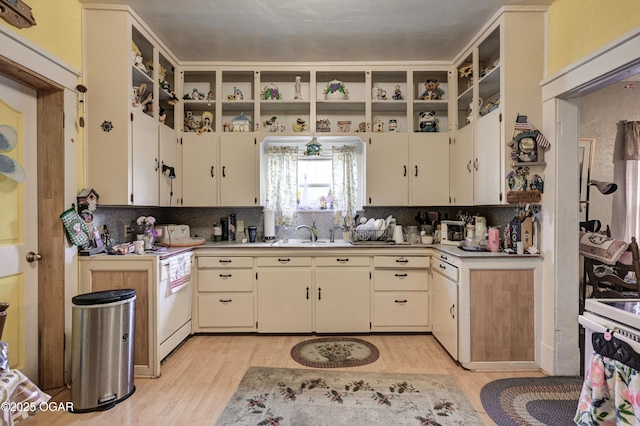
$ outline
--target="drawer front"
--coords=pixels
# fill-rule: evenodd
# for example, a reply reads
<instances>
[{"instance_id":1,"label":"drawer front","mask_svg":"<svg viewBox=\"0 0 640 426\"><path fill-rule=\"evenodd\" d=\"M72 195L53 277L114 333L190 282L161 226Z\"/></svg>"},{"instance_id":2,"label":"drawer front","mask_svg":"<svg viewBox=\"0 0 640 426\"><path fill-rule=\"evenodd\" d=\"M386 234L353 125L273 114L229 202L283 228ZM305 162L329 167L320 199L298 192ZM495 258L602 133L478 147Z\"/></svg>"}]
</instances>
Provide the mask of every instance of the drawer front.
<instances>
[{"instance_id":1,"label":"drawer front","mask_svg":"<svg viewBox=\"0 0 640 426\"><path fill-rule=\"evenodd\" d=\"M328 256L326 257L316 257L316 266L323 267L328 267L343 266L347 267L352 266L363 266L368 267L370 262L370 258L366 256Z\"/></svg>"},{"instance_id":2,"label":"drawer front","mask_svg":"<svg viewBox=\"0 0 640 426\"><path fill-rule=\"evenodd\" d=\"M383 293L374 295L374 312L373 319L374 325L379 327L386 326L429 326L429 297L427 293Z\"/></svg>"},{"instance_id":3,"label":"drawer front","mask_svg":"<svg viewBox=\"0 0 640 426\"><path fill-rule=\"evenodd\" d=\"M199 327L253 327L255 323L254 316L254 298L253 294L237 294L229 293L227 294L205 295L198 296L198 323Z\"/></svg>"},{"instance_id":4,"label":"drawer front","mask_svg":"<svg viewBox=\"0 0 640 426\"><path fill-rule=\"evenodd\" d=\"M198 291L203 292L241 292L253 290L253 278L254 274L252 269L207 269L198 271Z\"/></svg>"},{"instance_id":5,"label":"drawer front","mask_svg":"<svg viewBox=\"0 0 640 426\"><path fill-rule=\"evenodd\" d=\"M433 257L431 261L431 266L434 272L435 273L439 273L449 278L454 281L458 282L458 269L457 267L437 258L439 257Z\"/></svg>"},{"instance_id":6,"label":"drawer front","mask_svg":"<svg viewBox=\"0 0 640 426\"><path fill-rule=\"evenodd\" d=\"M197 261L198 268L253 268L253 257L244 257L222 256L198 256Z\"/></svg>"},{"instance_id":7,"label":"drawer front","mask_svg":"<svg viewBox=\"0 0 640 426\"><path fill-rule=\"evenodd\" d=\"M420 268L429 269L429 260L430 256L374 256L374 266L377 268Z\"/></svg>"},{"instance_id":8,"label":"drawer front","mask_svg":"<svg viewBox=\"0 0 640 426\"><path fill-rule=\"evenodd\" d=\"M406 269L402 270L376 270L374 273L374 290L379 291L427 291L429 287L429 275L428 270L417 270Z\"/></svg>"},{"instance_id":9,"label":"drawer front","mask_svg":"<svg viewBox=\"0 0 640 426\"><path fill-rule=\"evenodd\" d=\"M312 261L310 257L300 257L288 256L284 256L266 257L257 257L257 265L260 267L280 267L287 266L294 267L307 266L311 266Z\"/></svg>"}]
</instances>

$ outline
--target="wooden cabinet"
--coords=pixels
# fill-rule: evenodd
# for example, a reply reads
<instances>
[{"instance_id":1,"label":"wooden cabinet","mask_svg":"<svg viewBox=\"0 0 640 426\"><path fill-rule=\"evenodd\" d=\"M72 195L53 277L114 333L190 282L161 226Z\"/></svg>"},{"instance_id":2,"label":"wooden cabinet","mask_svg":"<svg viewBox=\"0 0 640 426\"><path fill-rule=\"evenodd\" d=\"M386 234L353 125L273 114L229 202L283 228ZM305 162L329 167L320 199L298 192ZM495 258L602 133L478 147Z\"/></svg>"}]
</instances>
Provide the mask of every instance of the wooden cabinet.
<instances>
[{"instance_id":1,"label":"wooden cabinet","mask_svg":"<svg viewBox=\"0 0 640 426\"><path fill-rule=\"evenodd\" d=\"M370 331L369 286L370 278L369 267L369 257L347 256L316 257L314 305L315 309L315 324L314 331L318 333L365 333Z\"/></svg>"},{"instance_id":2,"label":"wooden cabinet","mask_svg":"<svg viewBox=\"0 0 640 426\"><path fill-rule=\"evenodd\" d=\"M161 51L159 42L133 12L128 9L107 7L99 5L85 5L83 9L86 47L85 85L90 88L86 95L87 115L87 184L101 194L101 204L155 206L159 205L159 176L160 172L159 141L160 126L171 128L173 121L173 109L160 94L163 90L158 87L160 57L165 68L169 67L168 78L173 80L172 73L175 61L168 52ZM143 101L150 97L146 105L135 104L136 93ZM160 106L164 106L165 124L160 123ZM137 54L132 51L132 43L137 47ZM153 64L152 70L148 68L149 63Z\"/></svg>"},{"instance_id":3,"label":"wooden cabinet","mask_svg":"<svg viewBox=\"0 0 640 426\"><path fill-rule=\"evenodd\" d=\"M429 315L429 256L374 256L372 308L372 331L431 331L431 325Z\"/></svg>"},{"instance_id":4,"label":"wooden cabinet","mask_svg":"<svg viewBox=\"0 0 640 426\"><path fill-rule=\"evenodd\" d=\"M473 126L467 126L456 131L450 150L451 182L450 181L451 204L456 205L473 205L474 176L473 171Z\"/></svg>"},{"instance_id":5,"label":"wooden cabinet","mask_svg":"<svg viewBox=\"0 0 640 426\"><path fill-rule=\"evenodd\" d=\"M193 207L218 206L218 189L221 173L218 165L219 151L219 135L212 133L205 133L201 135L194 133L182 133L183 205Z\"/></svg>"},{"instance_id":6,"label":"wooden cabinet","mask_svg":"<svg viewBox=\"0 0 640 426\"><path fill-rule=\"evenodd\" d=\"M157 326L155 321L156 315L156 290L159 278L157 259L147 257L142 259L134 258L111 260L105 257L98 259L81 259L79 263L80 287L80 293L87 293L97 291L125 289L136 289L134 339L134 375L139 376L158 377L160 373L160 364L158 359L156 334Z\"/></svg>"},{"instance_id":7,"label":"wooden cabinet","mask_svg":"<svg viewBox=\"0 0 640 426\"><path fill-rule=\"evenodd\" d=\"M313 331L312 316L313 292L313 273L311 269L312 257L301 257L284 256L280 257L257 257L258 275L258 310L258 333L308 333Z\"/></svg>"},{"instance_id":8,"label":"wooden cabinet","mask_svg":"<svg viewBox=\"0 0 640 426\"><path fill-rule=\"evenodd\" d=\"M416 133L409 136L410 144L410 167L409 206L441 206L449 204L449 138L448 133Z\"/></svg>"},{"instance_id":9,"label":"wooden cabinet","mask_svg":"<svg viewBox=\"0 0 640 426\"><path fill-rule=\"evenodd\" d=\"M195 297L194 319L195 319L194 331L198 332L243 331L255 331L256 327L255 318L255 301L253 261L253 257L247 256L214 256L205 255L197 257L197 290Z\"/></svg>"},{"instance_id":10,"label":"wooden cabinet","mask_svg":"<svg viewBox=\"0 0 640 426\"><path fill-rule=\"evenodd\" d=\"M454 360L458 360L458 270L457 266L442 259L438 256L434 256L431 260L431 292L432 296L431 301L431 314L434 336L453 358Z\"/></svg>"},{"instance_id":11,"label":"wooden cabinet","mask_svg":"<svg viewBox=\"0 0 640 426\"><path fill-rule=\"evenodd\" d=\"M458 307L459 339L458 361L467 369L522 369L539 368L540 360L541 294L542 258L538 256L529 256L499 257L486 256L460 258Z\"/></svg>"}]
</instances>

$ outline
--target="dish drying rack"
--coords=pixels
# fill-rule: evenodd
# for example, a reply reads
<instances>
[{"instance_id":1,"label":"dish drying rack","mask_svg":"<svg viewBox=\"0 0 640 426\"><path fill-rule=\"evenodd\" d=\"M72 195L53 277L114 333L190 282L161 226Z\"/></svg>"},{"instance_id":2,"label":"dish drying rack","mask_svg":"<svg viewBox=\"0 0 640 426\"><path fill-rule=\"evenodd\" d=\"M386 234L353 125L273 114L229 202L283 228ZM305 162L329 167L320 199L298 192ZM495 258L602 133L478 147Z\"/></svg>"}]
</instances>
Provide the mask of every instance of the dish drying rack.
<instances>
[{"instance_id":1,"label":"dish drying rack","mask_svg":"<svg viewBox=\"0 0 640 426\"><path fill-rule=\"evenodd\" d=\"M387 244L387 229L383 230L353 230L350 232L351 242L353 244Z\"/></svg>"}]
</instances>

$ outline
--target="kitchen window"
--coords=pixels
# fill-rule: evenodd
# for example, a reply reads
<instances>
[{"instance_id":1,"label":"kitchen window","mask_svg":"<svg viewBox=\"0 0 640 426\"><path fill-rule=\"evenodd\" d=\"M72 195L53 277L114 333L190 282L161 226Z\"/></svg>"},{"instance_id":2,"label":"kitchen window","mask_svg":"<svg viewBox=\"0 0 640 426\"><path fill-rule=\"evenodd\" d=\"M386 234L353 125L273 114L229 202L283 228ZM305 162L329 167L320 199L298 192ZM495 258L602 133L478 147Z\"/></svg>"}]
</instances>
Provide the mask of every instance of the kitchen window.
<instances>
[{"instance_id":1,"label":"kitchen window","mask_svg":"<svg viewBox=\"0 0 640 426\"><path fill-rule=\"evenodd\" d=\"M329 136L316 138L323 148L320 155L304 156L306 145L311 137L295 137L267 137L261 145L261 202L265 209L273 209L276 213L276 225L296 225L298 211L328 212L334 214L334 223L340 225L344 223L345 216L350 221L358 208L362 209L365 190L365 145L360 138Z\"/></svg>"}]
</instances>

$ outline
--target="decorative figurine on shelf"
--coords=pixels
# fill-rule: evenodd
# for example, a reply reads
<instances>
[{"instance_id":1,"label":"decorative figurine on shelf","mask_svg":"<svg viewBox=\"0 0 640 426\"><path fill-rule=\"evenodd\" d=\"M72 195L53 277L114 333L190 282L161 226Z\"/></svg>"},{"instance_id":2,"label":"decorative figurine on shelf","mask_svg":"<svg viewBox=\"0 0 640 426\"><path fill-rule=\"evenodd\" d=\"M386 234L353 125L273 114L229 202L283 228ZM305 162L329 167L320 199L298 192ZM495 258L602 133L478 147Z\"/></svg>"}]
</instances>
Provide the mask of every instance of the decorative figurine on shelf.
<instances>
[{"instance_id":1,"label":"decorative figurine on shelf","mask_svg":"<svg viewBox=\"0 0 640 426\"><path fill-rule=\"evenodd\" d=\"M211 101L215 100L214 99L214 92L210 90L209 90L207 94L206 100Z\"/></svg>"},{"instance_id":2,"label":"decorative figurine on shelf","mask_svg":"<svg viewBox=\"0 0 640 426\"><path fill-rule=\"evenodd\" d=\"M427 79L425 83L425 90L419 98L421 100L440 100L442 95L442 91L439 87L439 83L437 79Z\"/></svg>"},{"instance_id":3,"label":"decorative figurine on shelf","mask_svg":"<svg viewBox=\"0 0 640 426\"><path fill-rule=\"evenodd\" d=\"M386 90L382 89L378 84L379 83L375 83L373 88L372 89L372 99L375 100L386 100Z\"/></svg>"},{"instance_id":4,"label":"decorative figurine on shelf","mask_svg":"<svg viewBox=\"0 0 640 426\"><path fill-rule=\"evenodd\" d=\"M468 64L459 68L459 77L462 78L466 78L468 83L468 87L471 87L473 83L473 66L472 64Z\"/></svg>"},{"instance_id":5,"label":"decorative figurine on shelf","mask_svg":"<svg viewBox=\"0 0 640 426\"><path fill-rule=\"evenodd\" d=\"M252 128L251 122L248 117L245 116L243 112L242 112L232 120L232 132L250 132Z\"/></svg>"},{"instance_id":6,"label":"decorative figurine on shelf","mask_svg":"<svg viewBox=\"0 0 640 426\"><path fill-rule=\"evenodd\" d=\"M394 92L393 96L392 94L392 99L395 100L403 100L403 96L400 85L395 85Z\"/></svg>"},{"instance_id":7,"label":"decorative figurine on shelf","mask_svg":"<svg viewBox=\"0 0 640 426\"><path fill-rule=\"evenodd\" d=\"M437 126L436 117L435 119L436 111L431 111L429 112L421 112L417 115L419 115L419 132L438 132Z\"/></svg>"},{"instance_id":8,"label":"decorative figurine on shelf","mask_svg":"<svg viewBox=\"0 0 640 426\"><path fill-rule=\"evenodd\" d=\"M342 82L338 80L333 80L328 82L323 92L325 99L330 100L343 100L348 99L349 94L348 90Z\"/></svg>"},{"instance_id":9,"label":"decorative figurine on shelf","mask_svg":"<svg viewBox=\"0 0 640 426\"><path fill-rule=\"evenodd\" d=\"M382 133L384 130L384 124L382 120L378 117L377 116L373 123L373 132L380 133Z\"/></svg>"},{"instance_id":10,"label":"decorative figurine on shelf","mask_svg":"<svg viewBox=\"0 0 640 426\"><path fill-rule=\"evenodd\" d=\"M191 95L191 99L196 100L203 100L205 99L205 95L202 91L201 93L197 88L194 88L192 91Z\"/></svg>"},{"instance_id":11,"label":"decorative figurine on shelf","mask_svg":"<svg viewBox=\"0 0 640 426\"><path fill-rule=\"evenodd\" d=\"M337 122L338 126L338 132L346 133L350 132L351 121L339 121Z\"/></svg>"},{"instance_id":12,"label":"decorative figurine on shelf","mask_svg":"<svg viewBox=\"0 0 640 426\"><path fill-rule=\"evenodd\" d=\"M145 73L149 72L144 64L144 60L141 52L137 45L132 40L132 52L134 64L134 67Z\"/></svg>"},{"instance_id":13,"label":"decorative figurine on shelf","mask_svg":"<svg viewBox=\"0 0 640 426\"><path fill-rule=\"evenodd\" d=\"M264 87L264 88L261 93L261 99L266 100L280 100L282 97L280 93L279 89L276 85L272 83Z\"/></svg>"},{"instance_id":14,"label":"decorative figurine on shelf","mask_svg":"<svg viewBox=\"0 0 640 426\"><path fill-rule=\"evenodd\" d=\"M474 117L475 104L472 101L469 105L469 113L464 121L468 124L472 122ZM480 109L485 101L481 98L479 98L478 101L478 108Z\"/></svg>"},{"instance_id":15,"label":"decorative figurine on shelf","mask_svg":"<svg viewBox=\"0 0 640 426\"><path fill-rule=\"evenodd\" d=\"M160 107L159 112L159 121L160 123L164 123L166 122L167 114L164 108Z\"/></svg>"},{"instance_id":16,"label":"decorative figurine on shelf","mask_svg":"<svg viewBox=\"0 0 640 426\"><path fill-rule=\"evenodd\" d=\"M301 76L296 76L295 79L295 87L294 100L300 100L302 99L301 90Z\"/></svg>"},{"instance_id":17,"label":"decorative figurine on shelf","mask_svg":"<svg viewBox=\"0 0 640 426\"><path fill-rule=\"evenodd\" d=\"M242 100L244 99L242 91L235 86L234 87L233 94L231 94L227 95L227 100Z\"/></svg>"},{"instance_id":18,"label":"decorative figurine on shelf","mask_svg":"<svg viewBox=\"0 0 640 426\"><path fill-rule=\"evenodd\" d=\"M321 119L316 121L316 131L318 132L322 132L326 133L327 132L331 132L330 122L329 119Z\"/></svg>"},{"instance_id":19,"label":"decorative figurine on shelf","mask_svg":"<svg viewBox=\"0 0 640 426\"><path fill-rule=\"evenodd\" d=\"M196 132L199 128L200 126L193 116L193 112L191 111L185 111L184 124L184 131L187 132Z\"/></svg>"},{"instance_id":20,"label":"decorative figurine on shelf","mask_svg":"<svg viewBox=\"0 0 640 426\"><path fill-rule=\"evenodd\" d=\"M200 134L209 132L213 132L212 126L213 122L213 115L212 113L208 111L203 111L202 116L201 126L197 131L197 133Z\"/></svg>"},{"instance_id":21,"label":"decorative figurine on shelf","mask_svg":"<svg viewBox=\"0 0 640 426\"><path fill-rule=\"evenodd\" d=\"M305 120L299 117L295 120L297 121L293 123L292 128L294 132L303 132L307 130L308 126Z\"/></svg>"},{"instance_id":22,"label":"decorative figurine on shelf","mask_svg":"<svg viewBox=\"0 0 640 426\"><path fill-rule=\"evenodd\" d=\"M262 123L263 127L269 128L269 132L283 132L285 128L285 126L284 125L280 125L277 121L277 117L273 116L271 119L267 120Z\"/></svg>"}]
</instances>

